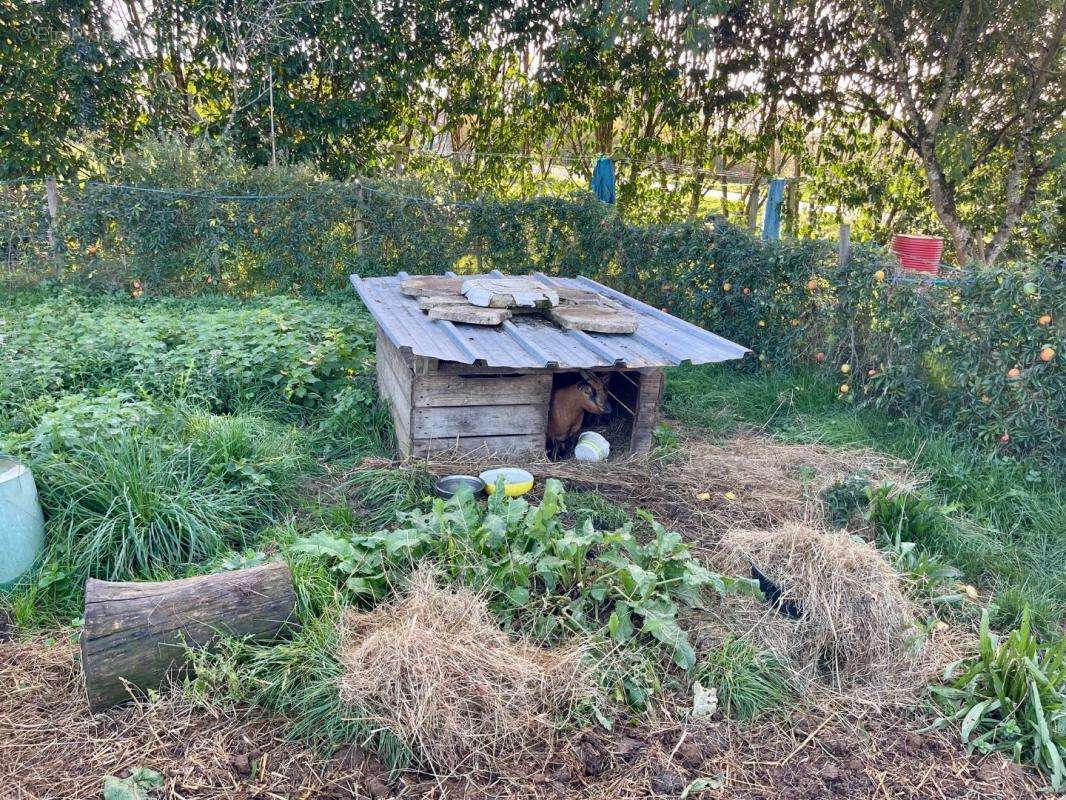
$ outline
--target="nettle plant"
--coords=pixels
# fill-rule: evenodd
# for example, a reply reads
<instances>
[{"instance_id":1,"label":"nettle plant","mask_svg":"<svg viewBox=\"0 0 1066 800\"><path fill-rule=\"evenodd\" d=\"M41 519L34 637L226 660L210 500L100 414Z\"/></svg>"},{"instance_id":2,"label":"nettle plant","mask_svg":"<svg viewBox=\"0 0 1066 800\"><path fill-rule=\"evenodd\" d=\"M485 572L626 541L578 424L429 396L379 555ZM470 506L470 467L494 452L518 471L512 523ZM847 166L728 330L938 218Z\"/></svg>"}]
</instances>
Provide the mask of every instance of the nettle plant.
<instances>
[{"instance_id":1,"label":"nettle plant","mask_svg":"<svg viewBox=\"0 0 1066 800\"><path fill-rule=\"evenodd\" d=\"M613 531L596 530L589 518L570 530L563 525L564 491L560 481L548 479L540 505L504 496L501 485L483 506L466 491L447 501L435 499L428 509L402 513L397 529L341 538L321 533L295 542L294 552L332 558L349 591L371 603L384 598L419 559L432 559L447 576L485 594L500 623L549 643L573 635L597 637L623 645L657 643L677 666L689 671L696 663L696 654L677 617L681 607L702 608L709 594L758 590L750 579L720 575L706 568L691 552L678 533L669 531L647 515L641 515L649 534L643 542L634 535L632 521Z\"/></svg>"}]
</instances>

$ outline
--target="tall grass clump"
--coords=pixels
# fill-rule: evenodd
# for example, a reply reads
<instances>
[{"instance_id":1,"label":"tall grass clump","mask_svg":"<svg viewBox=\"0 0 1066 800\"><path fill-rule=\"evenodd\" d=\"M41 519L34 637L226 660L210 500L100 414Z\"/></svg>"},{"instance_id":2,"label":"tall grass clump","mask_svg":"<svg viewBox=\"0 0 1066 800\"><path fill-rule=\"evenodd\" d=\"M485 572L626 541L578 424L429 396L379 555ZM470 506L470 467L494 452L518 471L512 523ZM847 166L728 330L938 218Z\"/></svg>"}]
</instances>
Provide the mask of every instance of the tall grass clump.
<instances>
[{"instance_id":1,"label":"tall grass clump","mask_svg":"<svg viewBox=\"0 0 1066 800\"><path fill-rule=\"evenodd\" d=\"M720 706L727 717L744 720L750 719L765 711L786 705L793 693L785 667L778 657L768 650L761 650L743 638L726 637L717 647L707 650L697 668L697 676L702 685L716 689Z\"/></svg>"},{"instance_id":2,"label":"tall grass clump","mask_svg":"<svg viewBox=\"0 0 1066 800\"><path fill-rule=\"evenodd\" d=\"M397 521L398 512L407 511L420 505L423 500L433 490L433 480L429 474L419 470L409 469L370 469L357 471L352 477L352 485L363 512L364 529L373 530L387 526Z\"/></svg>"},{"instance_id":3,"label":"tall grass clump","mask_svg":"<svg viewBox=\"0 0 1066 800\"><path fill-rule=\"evenodd\" d=\"M240 490L248 489L256 491L261 510L266 512L295 499L301 478L313 464L298 429L268 420L253 414L215 415L202 411L185 413L181 436L190 446L193 456L211 476L218 478L228 487Z\"/></svg>"},{"instance_id":4,"label":"tall grass clump","mask_svg":"<svg viewBox=\"0 0 1066 800\"><path fill-rule=\"evenodd\" d=\"M247 524L257 516L255 490L227 485L222 477L210 472L188 447L177 447L154 435L145 434L80 445L59 457L41 459L35 464L43 501L54 537L53 547L58 547L78 575L110 579L146 578L213 557L230 546L243 546Z\"/></svg>"},{"instance_id":5,"label":"tall grass clump","mask_svg":"<svg viewBox=\"0 0 1066 800\"><path fill-rule=\"evenodd\" d=\"M301 627L290 640L276 644L255 644L247 641L225 640L223 647L193 652L191 659L194 675L192 689L216 703L219 699L253 703L282 714L291 721L291 735L328 752L342 745L353 743L373 749L388 769L394 771L406 768L412 760L411 750L401 739L357 708L344 703L340 694L340 683L345 671L339 659L341 642L340 607L335 607L321 616L304 618Z\"/></svg>"}]
</instances>

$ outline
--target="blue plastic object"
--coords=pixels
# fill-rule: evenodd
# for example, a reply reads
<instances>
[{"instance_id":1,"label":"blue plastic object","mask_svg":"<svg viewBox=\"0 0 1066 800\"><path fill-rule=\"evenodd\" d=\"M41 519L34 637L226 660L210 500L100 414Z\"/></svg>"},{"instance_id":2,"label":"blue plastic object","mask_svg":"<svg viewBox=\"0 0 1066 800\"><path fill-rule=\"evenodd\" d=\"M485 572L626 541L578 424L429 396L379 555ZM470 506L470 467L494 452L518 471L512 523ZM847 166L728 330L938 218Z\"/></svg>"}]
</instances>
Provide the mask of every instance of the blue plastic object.
<instances>
[{"instance_id":1,"label":"blue plastic object","mask_svg":"<svg viewBox=\"0 0 1066 800\"><path fill-rule=\"evenodd\" d=\"M783 178L774 178L769 183L768 191L764 215L764 220L762 236L763 240L776 240L780 238L780 209L784 195L784 191L787 181Z\"/></svg>"},{"instance_id":2,"label":"blue plastic object","mask_svg":"<svg viewBox=\"0 0 1066 800\"><path fill-rule=\"evenodd\" d=\"M591 188L594 194L602 201L608 204L614 204L616 200L615 173L614 165L611 159L601 155L596 163L591 180Z\"/></svg>"},{"instance_id":3,"label":"blue plastic object","mask_svg":"<svg viewBox=\"0 0 1066 800\"><path fill-rule=\"evenodd\" d=\"M32 473L26 466L5 456L0 456L0 587L10 585L34 565L44 546L44 521Z\"/></svg>"}]
</instances>

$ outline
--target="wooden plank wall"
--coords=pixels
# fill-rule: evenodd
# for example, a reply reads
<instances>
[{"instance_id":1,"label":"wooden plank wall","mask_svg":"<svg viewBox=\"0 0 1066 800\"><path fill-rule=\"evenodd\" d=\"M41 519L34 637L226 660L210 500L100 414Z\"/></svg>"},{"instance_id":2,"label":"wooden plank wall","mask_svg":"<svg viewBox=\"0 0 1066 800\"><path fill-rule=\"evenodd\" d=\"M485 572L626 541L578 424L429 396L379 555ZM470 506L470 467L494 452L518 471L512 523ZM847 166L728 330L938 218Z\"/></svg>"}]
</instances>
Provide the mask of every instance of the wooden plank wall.
<instances>
[{"instance_id":1,"label":"wooden plank wall","mask_svg":"<svg viewBox=\"0 0 1066 800\"><path fill-rule=\"evenodd\" d=\"M447 362L431 363L402 354L379 330L377 337L377 377L379 389L388 403L402 456L424 457L433 452L456 449L463 451L481 450L497 453L517 453L544 450L553 374L547 371L479 370L468 365L453 365ZM632 453L646 452L652 445L652 436L658 421L664 378L661 368L637 369L640 377L630 447Z\"/></svg>"},{"instance_id":2,"label":"wooden plank wall","mask_svg":"<svg viewBox=\"0 0 1066 800\"><path fill-rule=\"evenodd\" d=\"M659 419L659 413L664 382L664 372L658 368L640 369L640 385L635 419L633 425L630 452L635 454L646 452L651 449L654 431Z\"/></svg>"},{"instance_id":3,"label":"wooden plank wall","mask_svg":"<svg viewBox=\"0 0 1066 800\"><path fill-rule=\"evenodd\" d=\"M414 376L411 434L413 455L425 455L431 452L456 448L467 451L481 449L487 452L514 453L544 450L552 381L549 373L518 375L478 375L462 376L436 373Z\"/></svg>"},{"instance_id":4,"label":"wooden plank wall","mask_svg":"<svg viewBox=\"0 0 1066 800\"><path fill-rule=\"evenodd\" d=\"M401 455L423 457L432 452L452 449L515 453L544 450L552 380L551 373L514 374L447 374L438 370L438 364L403 355L379 330L377 336L377 375L379 390L388 403Z\"/></svg>"},{"instance_id":5,"label":"wooden plank wall","mask_svg":"<svg viewBox=\"0 0 1066 800\"><path fill-rule=\"evenodd\" d=\"M377 332L376 351L376 372L379 391L388 404L395 431L400 452L405 457L411 455L411 414L412 404L413 370L401 354L383 334L379 328Z\"/></svg>"}]
</instances>

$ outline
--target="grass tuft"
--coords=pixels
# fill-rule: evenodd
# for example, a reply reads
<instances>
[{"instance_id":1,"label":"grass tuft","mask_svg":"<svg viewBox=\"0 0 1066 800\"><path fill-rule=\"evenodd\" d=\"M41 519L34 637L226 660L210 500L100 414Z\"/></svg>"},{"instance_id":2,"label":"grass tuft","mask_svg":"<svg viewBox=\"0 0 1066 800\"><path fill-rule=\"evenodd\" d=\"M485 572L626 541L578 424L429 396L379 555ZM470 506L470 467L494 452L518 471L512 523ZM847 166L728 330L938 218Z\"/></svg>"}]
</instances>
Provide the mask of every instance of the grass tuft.
<instances>
[{"instance_id":1,"label":"grass tuft","mask_svg":"<svg viewBox=\"0 0 1066 800\"><path fill-rule=\"evenodd\" d=\"M748 721L764 712L786 706L793 694L786 669L776 655L769 651L756 648L753 644L742 638L726 637L719 646L706 652L697 668L697 679L707 688L715 687L720 706L727 717Z\"/></svg>"},{"instance_id":2,"label":"grass tuft","mask_svg":"<svg viewBox=\"0 0 1066 800\"><path fill-rule=\"evenodd\" d=\"M77 574L115 580L156 578L194 563L210 559L231 546L243 546L248 522L259 516L255 491L226 485L223 478L204 469L203 463L187 448L174 447L158 437L145 434L77 446L61 457L44 458L34 464L55 544Z\"/></svg>"},{"instance_id":3,"label":"grass tuft","mask_svg":"<svg viewBox=\"0 0 1066 800\"><path fill-rule=\"evenodd\" d=\"M363 513L362 524L364 530L376 530L396 522L398 513L416 508L433 489L433 478L428 473L413 469L371 469L354 472L351 480Z\"/></svg>"}]
</instances>

